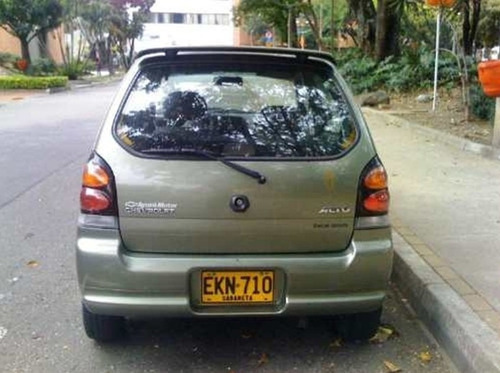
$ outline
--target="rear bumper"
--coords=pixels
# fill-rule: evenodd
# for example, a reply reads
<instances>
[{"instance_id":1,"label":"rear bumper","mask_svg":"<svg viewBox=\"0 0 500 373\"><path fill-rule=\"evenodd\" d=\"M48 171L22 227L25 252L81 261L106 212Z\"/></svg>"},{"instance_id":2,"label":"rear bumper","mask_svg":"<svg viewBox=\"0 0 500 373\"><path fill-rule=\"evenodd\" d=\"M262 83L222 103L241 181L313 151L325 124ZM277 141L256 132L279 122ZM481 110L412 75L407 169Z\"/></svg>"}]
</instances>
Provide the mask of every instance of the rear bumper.
<instances>
[{"instance_id":1,"label":"rear bumper","mask_svg":"<svg viewBox=\"0 0 500 373\"><path fill-rule=\"evenodd\" d=\"M84 304L92 313L129 316L173 316L178 317L201 316L282 315L325 315L369 311L379 308L384 298L391 271L393 255L390 228L356 230L349 247L342 252L326 254L260 255L171 255L131 253L122 247L118 229L100 229L79 227L77 245L77 268L80 288ZM275 269L276 304L261 306L200 306L200 274L202 269L224 270L263 269Z\"/></svg>"}]
</instances>

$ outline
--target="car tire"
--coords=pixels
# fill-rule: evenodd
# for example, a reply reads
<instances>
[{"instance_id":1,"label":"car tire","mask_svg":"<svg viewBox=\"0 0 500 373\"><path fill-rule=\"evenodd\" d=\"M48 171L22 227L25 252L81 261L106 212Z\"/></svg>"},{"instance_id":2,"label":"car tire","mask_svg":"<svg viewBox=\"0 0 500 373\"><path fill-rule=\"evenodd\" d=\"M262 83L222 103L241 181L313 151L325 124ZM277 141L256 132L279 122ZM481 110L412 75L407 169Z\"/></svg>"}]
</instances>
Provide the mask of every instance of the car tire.
<instances>
[{"instance_id":1,"label":"car tire","mask_svg":"<svg viewBox=\"0 0 500 373\"><path fill-rule=\"evenodd\" d=\"M88 337L99 342L107 342L116 340L124 336L125 332L125 318L118 316L101 315L92 313L83 304L82 306L83 323L85 331Z\"/></svg>"},{"instance_id":2,"label":"car tire","mask_svg":"<svg viewBox=\"0 0 500 373\"><path fill-rule=\"evenodd\" d=\"M374 311L361 313L341 315L336 318L336 329L341 338L347 342L364 341L373 337L376 333L380 324L380 320L382 311L382 307Z\"/></svg>"}]
</instances>

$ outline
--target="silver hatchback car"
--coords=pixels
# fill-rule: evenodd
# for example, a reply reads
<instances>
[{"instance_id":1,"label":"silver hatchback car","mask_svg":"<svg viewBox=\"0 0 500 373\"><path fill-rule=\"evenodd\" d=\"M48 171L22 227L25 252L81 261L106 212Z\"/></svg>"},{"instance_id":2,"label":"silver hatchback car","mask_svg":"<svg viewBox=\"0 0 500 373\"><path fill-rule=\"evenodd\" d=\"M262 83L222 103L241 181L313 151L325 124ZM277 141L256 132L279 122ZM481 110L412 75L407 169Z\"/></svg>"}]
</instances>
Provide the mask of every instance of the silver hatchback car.
<instances>
[{"instance_id":1,"label":"silver hatchback car","mask_svg":"<svg viewBox=\"0 0 500 373\"><path fill-rule=\"evenodd\" d=\"M83 173L77 243L77 266L85 329L88 336L99 341L115 340L125 332L126 318L157 316L173 317L338 315L337 329L346 340L370 338L377 329L391 271L393 253L388 215L389 197L386 173L378 157L365 121L328 54L314 51L269 48L195 47L155 49L141 52L125 78L103 124Z\"/></svg>"}]
</instances>

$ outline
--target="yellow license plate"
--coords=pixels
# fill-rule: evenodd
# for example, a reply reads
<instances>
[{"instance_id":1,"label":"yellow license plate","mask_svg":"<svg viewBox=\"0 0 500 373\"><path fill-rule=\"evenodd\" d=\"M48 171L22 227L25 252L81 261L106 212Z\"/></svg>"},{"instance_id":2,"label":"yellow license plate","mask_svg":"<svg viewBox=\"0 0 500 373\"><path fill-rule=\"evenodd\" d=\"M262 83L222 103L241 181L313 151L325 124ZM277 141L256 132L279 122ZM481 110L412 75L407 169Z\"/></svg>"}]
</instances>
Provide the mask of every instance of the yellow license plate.
<instances>
[{"instance_id":1,"label":"yellow license plate","mask_svg":"<svg viewBox=\"0 0 500 373\"><path fill-rule=\"evenodd\" d=\"M272 303L274 300L274 271L203 271L201 275L201 291L202 303L207 304L253 304Z\"/></svg>"}]
</instances>

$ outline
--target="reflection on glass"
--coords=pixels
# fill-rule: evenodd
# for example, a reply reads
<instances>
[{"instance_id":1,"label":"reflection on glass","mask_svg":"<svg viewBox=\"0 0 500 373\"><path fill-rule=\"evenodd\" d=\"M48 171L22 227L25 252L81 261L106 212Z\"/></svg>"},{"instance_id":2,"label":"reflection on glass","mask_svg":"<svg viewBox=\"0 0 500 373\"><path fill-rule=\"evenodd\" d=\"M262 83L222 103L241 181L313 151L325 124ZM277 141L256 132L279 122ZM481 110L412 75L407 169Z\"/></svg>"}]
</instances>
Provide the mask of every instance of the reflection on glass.
<instances>
[{"instance_id":1,"label":"reflection on glass","mask_svg":"<svg viewBox=\"0 0 500 373\"><path fill-rule=\"evenodd\" d=\"M308 68L290 69L284 72L281 66L266 66L261 71L253 66L215 65L200 67L154 67L144 70L137 79L120 115L115 129L122 142L136 151L196 149L227 157L324 157L338 155L350 147L356 139L356 126L349 107L333 77L331 71Z\"/></svg>"}]
</instances>

